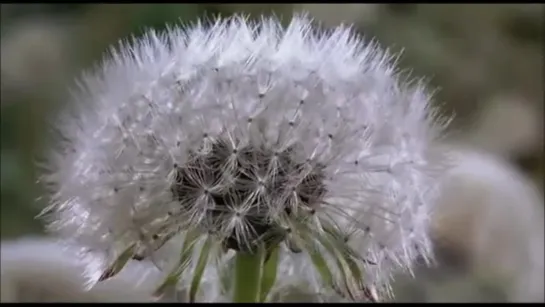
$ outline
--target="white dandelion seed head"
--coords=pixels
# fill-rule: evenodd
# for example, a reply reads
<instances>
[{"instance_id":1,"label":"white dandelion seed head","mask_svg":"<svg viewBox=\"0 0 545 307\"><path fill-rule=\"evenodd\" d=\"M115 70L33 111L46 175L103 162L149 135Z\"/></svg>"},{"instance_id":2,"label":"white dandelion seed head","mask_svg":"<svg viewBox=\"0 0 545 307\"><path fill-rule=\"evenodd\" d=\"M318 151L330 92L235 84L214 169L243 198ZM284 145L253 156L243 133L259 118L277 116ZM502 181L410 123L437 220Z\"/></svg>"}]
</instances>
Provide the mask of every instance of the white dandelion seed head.
<instances>
[{"instance_id":1,"label":"white dandelion seed head","mask_svg":"<svg viewBox=\"0 0 545 307\"><path fill-rule=\"evenodd\" d=\"M0 301L31 302L147 302L156 301L151 295L156 283L162 281L161 272L153 267L150 263L133 261L127 265L127 269L108 281L91 289L86 289L86 279L80 274L83 268L77 255L79 248L75 246L68 246L54 239L33 237L27 237L12 241L2 241L0 248L0 270L2 281L0 285L1 295Z\"/></svg>"},{"instance_id":2,"label":"white dandelion seed head","mask_svg":"<svg viewBox=\"0 0 545 307\"><path fill-rule=\"evenodd\" d=\"M362 258L363 283L386 289L392 270L409 269L417 257L431 258L428 234L428 216L433 204L435 180L442 165L430 154L429 143L439 136L445 124L430 106L430 96L420 82L409 83L399 77L393 57L373 43L366 44L348 28L342 26L327 32L315 32L307 16L296 16L285 30L277 20L265 18L255 24L240 17L217 20L211 27L199 23L187 28L172 28L161 34L150 31L143 37L114 51L98 70L84 76L74 96L74 105L54 123L63 143L50 158L45 180L53 190L49 213L55 231L113 259L131 244L138 244L138 257L153 257L154 251L172 236L189 230L212 236L226 249L252 251L258 242L279 240L293 247L283 250L282 255L296 250L326 252L317 237L329 235L332 229ZM318 279L307 259L299 269L307 268L297 277ZM311 281L317 293L323 285L318 281ZM94 268L94 282L103 273ZM342 272L331 269L336 279ZM323 256L329 264L335 257ZM294 265L282 257L285 265Z\"/></svg>"}]
</instances>

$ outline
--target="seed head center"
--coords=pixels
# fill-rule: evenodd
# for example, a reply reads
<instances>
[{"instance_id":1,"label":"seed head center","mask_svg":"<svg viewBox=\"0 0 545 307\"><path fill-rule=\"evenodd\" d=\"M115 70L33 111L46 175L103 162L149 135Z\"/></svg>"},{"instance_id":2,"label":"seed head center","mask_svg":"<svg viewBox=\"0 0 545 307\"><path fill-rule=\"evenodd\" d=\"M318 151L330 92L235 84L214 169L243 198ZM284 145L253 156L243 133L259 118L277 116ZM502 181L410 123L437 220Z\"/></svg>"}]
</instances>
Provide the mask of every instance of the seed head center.
<instances>
[{"instance_id":1,"label":"seed head center","mask_svg":"<svg viewBox=\"0 0 545 307\"><path fill-rule=\"evenodd\" d=\"M213 141L206 152L191 152L185 164L176 164L175 169L176 174L172 189L175 199L179 201L184 211L204 213L203 226L211 232L225 235L224 243L227 248L250 251L259 243L281 242L285 234L279 220L294 217L294 212L311 212L321 201L326 191L324 184L324 167L318 163L313 164L306 160L298 161L293 148L277 151L259 146L248 145L237 147L237 159L232 159L233 150L227 141L219 139ZM244 227L232 227L226 231L226 225L233 225L227 221L234 217L240 219ZM204 190L208 196L206 205L200 202L197 193ZM307 210L297 210L300 207Z\"/></svg>"}]
</instances>

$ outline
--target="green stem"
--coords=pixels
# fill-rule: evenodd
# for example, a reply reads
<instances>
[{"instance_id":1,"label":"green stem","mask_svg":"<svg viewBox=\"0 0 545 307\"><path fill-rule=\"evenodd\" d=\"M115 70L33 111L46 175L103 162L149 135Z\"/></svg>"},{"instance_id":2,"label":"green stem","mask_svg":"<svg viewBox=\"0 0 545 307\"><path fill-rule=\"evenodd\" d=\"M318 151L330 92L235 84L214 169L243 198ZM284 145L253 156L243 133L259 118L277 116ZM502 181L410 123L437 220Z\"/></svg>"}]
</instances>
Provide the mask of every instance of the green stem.
<instances>
[{"instance_id":1,"label":"green stem","mask_svg":"<svg viewBox=\"0 0 545 307\"><path fill-rule=\"evenodd\" d=\"M246 303L259 302L261 291L261 279L263 272L263 262L265 253L261 248L259 251L253 254L241 252L237 252L235 262L235 277L233 303Z\"/></svg>"}]
</instances>

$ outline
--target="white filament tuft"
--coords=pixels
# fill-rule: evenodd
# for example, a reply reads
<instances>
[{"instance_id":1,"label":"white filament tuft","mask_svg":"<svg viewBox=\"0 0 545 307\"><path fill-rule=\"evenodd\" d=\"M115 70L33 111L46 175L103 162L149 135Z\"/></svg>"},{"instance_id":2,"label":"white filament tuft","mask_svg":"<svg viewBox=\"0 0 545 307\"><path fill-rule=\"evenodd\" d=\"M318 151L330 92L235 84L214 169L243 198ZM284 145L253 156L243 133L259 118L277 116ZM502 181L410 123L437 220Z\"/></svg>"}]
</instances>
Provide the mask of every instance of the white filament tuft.
<instances>
[{"instance_id":1,"label":"white filament tuft","mask_svg":"<svg viewBox=\"0 0 545 307\"><path fill-rule=\"evenodd\" d=\"M239 17L218 20L210 26L199 23L190 27L170 29L164 33L149 32L143 37L114 51L98 70L84 76L74 96L74 105L54 122L62 143L48 160L45 181L52 187L50 213L52 230L104 254L103 269L132 244L137 244L139 258L153 257L155 251L176 234L192 231L216 238L214 242L229 249L251 251L258 243L279 240L292 247L282 250L281 261L287 273L282 278L312 278L313 291L320 292L324 285L316 280L309 257L302 265L286 255L296 251L322 252L327 263L334 263L337 256L324 252L324 240L332 240L331 231L358 257L363 280L355 283L366 289L387 290L391 274L396 269L410 270L417 257L432 258L428 234L429 216L435 194L436 179L445 164L429 150L429 144L440 135L446 124L430 105L430 97L421 83L408 83L399 77L393 57L374 44L366 44L348 28L342 26L327 32L315 32L307 16L296 16L285 30L276 19L265 18L255 23ZM334 278L340 278L342 266L332 270ZM93 281L97 281L103 272L94 268Z\"/></svg>"}]
</instances>

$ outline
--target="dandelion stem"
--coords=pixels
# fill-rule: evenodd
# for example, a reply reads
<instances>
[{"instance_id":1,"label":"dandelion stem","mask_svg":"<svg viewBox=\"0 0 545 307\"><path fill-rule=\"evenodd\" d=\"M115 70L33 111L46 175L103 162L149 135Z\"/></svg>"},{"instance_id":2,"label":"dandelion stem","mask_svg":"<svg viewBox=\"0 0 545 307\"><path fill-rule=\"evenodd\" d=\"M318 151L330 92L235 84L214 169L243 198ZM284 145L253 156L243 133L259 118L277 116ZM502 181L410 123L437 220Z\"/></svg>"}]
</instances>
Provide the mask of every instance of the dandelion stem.
<instances>
[{"instance_id":1,"label":"dandelion stem","mask_svg":"<svg viewBox=\"0 0 545 307\"><path fill-rule=\"evenodd\" d=\"M263 265L266 252L260 248L257 252L253 253L237 252L235 263L235 274L234 293L233 302L238 303L244 303L259 302L261 290L261 280L263 273Z\"/></svg>"},{"instance_id":2,"label":"dandelion stem","mask_svg":"<svg viewBox=\"0 0 545 307\"><path fill-rule=\"evenodd\" d=\"M270 256L266 255L265 257L265 261L263 265L263 271L261 279L260 298L260 302L265 302L270 291L276 282L278 265L279 263L279 247L277 246L270 251Z\"/></svg>"}]
</instances>

